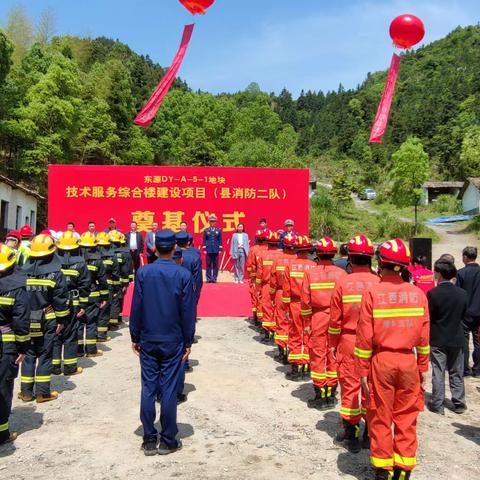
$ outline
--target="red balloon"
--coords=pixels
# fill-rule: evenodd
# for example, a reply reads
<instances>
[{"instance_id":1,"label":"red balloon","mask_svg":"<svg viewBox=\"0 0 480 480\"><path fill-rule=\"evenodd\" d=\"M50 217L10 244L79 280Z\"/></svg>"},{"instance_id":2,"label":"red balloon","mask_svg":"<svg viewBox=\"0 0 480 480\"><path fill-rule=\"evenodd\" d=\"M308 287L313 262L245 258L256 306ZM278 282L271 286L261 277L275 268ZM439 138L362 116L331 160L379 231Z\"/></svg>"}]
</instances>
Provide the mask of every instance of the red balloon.
<instances>
[{"instance_id":1,"label":"red balloon","mask_svg":"<svg viewBox=\"0 0 480 480\"><path fill-rule=\"evenodd\" d=\"M398 48L408 49L419 43L425 37L425 28L421 19L414 15L409 14L405 14L397 17L393 20L390 26L390 35L393 41L394 45Z\"/></svg>"},{"instance_id":2,"label":"red balloon","mask_svg":"<svg viewBox=\"0 0 480 480\"><path fill-rule=\"evenodd\" d=\"M187 10L194 14L205 14L207 9L213 4L215 0L179 0Z\"/></svg>"}]
</instances>

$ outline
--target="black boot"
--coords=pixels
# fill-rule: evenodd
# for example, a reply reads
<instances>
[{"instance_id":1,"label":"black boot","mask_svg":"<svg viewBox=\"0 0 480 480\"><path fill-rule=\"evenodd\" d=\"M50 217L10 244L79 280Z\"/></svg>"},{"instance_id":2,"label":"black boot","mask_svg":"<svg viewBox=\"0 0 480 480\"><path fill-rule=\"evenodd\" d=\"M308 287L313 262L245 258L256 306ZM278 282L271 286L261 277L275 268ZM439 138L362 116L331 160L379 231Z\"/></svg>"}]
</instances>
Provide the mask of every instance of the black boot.
<instances>
[{"instance_id":1,"label":"black boot","mask_svg":"<svg viewBox=\"0 0 480 480\"><path fill-rule=\"evenodd\" d=\"M326 387L326 408L324 409L331 409L335 408L338 402L336 397L336 393L337 387Z\"/></svg>"},{"instance_id":2,"label":"black boot","mask_svg":"<svg viewBox=\"0 0 480 480\"><path fill-rule=\"evenodd\" d=\"M264 334L264 338L259 343L266 344L270 343L270 332L266 330L264 330L263 332Z\"/></svg>"},{"instance_id":3,"label":"black boot","mask_svg":"<svg viewBox=\"0 0 480 480\"><path fill-rule=\"evenodd\" d=\"M61 375L62 373L61 367L59 366L54 366L52 369L52 375Z\"/></svg>"},{"instance_id":4,"label":"black boot","mask_svg":"<svg viewBox=\"0 0 480 480\"><path fill-rule=\"evenodd\" d=\"M310 378L310 366L309 364L305 364L304 366L303 364L302 374L302 378L305 380L309 380Z\"/></svg>"},{"instance_id":5,"label":"black boot","mask_svg":"<svg viewBox=\"0 0 480 480\"><path fill-rule=\"evenodd\" d=\"M322 389L318 387L314 386L315 396L314 398L308 400L307 404L309 408L313 408L322 409L325 400L322 395Z\"/></svg>"},{"instance_id":6,"label":"black boot","mask_svg":"<svg viewBox=\"0 0 480 480\"><path fill-rule=\"evenodd\" d=\"M277 362L282 363L283 361L284 356L284 352L282 347L278 346L278 354L274 356L274 360Z\"/></svg>"},{"instance_id":7,"label":"black boot","mask_svg":"<svg viewBox=\"0 0 480 480\"><path fill-rule=\"evenodd\" d=\"M299 367L300 366L296 364L292 364L291 368L291 372L286 373L285 377L286 377L287 380L296 381L302 380L301 379L301 373Z\"/></svg>"},{"instance_id":8,"label":"black boot","mask_svg":"<svg viewBox=\"0 0 480 480\"><path fill-rule=\"evenodd\" d=\"M288 349L287 347L283 349L283 354L282 363L283 365L287 365L289 364L288 359Z\"/></svg>"},{"instance_id":9,"label":"black boot","mask_svg":"<svg viewBox=\"0 0 480 480\"><path fill-rule=\"evenodd\" d=\"M393 480L409 480L411 475L411 471L406 471L396 467L394 470L393 475Z\"/></svg>"},{"instance_id":10,"label":"black boot","mask_svg":"<svg viewBox=\"0 0 480 480\"><path fill-rule=\"evenodd\" d=\"M375 480L390 480L392 479L391 472L388 471L380 468L376 468L375 471Z\"/></svg>"},{"instance_id":11,"label":"black boot","mask_svg":"<svg viewBox=\"0 0 480 480\"><path fill-rule=\"evenodd\" d=\"M368 450L370 449L370 439L368 429L368 425L366 421L365 421L363 434L362 441L362 448Z\"/></svg>"},{"instance_id":12,"label":"black boot","mask_svg":"<svg viewBox=\"0 0 480 480\"><path fill-rule=\"evenodd\" d=\"M334 443L345 448L352 453L359 453L361 450L359 439L360 433L360 425L353 425L346 421L347 420L342 419L342 428L337 434L334 440Z\"/></svg>"}]
</instances>

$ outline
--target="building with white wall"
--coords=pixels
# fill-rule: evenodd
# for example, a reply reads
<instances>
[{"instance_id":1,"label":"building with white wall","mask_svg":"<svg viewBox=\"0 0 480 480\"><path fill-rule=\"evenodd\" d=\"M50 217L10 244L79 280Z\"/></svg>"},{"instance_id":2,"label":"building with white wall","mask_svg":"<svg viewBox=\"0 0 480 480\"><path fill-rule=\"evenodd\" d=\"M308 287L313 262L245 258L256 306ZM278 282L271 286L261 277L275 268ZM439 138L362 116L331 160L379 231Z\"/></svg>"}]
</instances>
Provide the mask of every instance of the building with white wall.
<instances>
[{"instance_id":1,"label":"building with white wall","mask_svg":"<svg viewBox=\"0 0 480 480\"><path fill-rule=\"evenodd\" d=\"M471 214L475 215L480 213L480 177L469 177L465 182L463 187L459 195L462 201L463 208L464 214Z\"/></svg>"},{"instance_id":2,"label":"building with white wall","mask_svg":"<svg viewBox=\"0 0 480 480\"><path fill-rule=\"evenodd\" d=\"M2 236L7 232L13 230L17 230L22 226L26 224L30 225L34 231L36 231L38 202L44 198L37 192L0 174L0 235Z\"/></svg>"}]
</instances>

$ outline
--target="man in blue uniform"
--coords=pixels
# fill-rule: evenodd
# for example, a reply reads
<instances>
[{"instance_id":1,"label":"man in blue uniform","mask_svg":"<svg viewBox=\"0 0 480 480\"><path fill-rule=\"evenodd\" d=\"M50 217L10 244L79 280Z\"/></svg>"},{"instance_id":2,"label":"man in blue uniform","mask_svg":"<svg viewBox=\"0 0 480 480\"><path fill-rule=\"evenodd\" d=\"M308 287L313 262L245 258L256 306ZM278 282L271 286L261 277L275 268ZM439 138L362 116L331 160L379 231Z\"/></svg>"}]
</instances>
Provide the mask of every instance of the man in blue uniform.
<instances>
[{"instance_id":1,"label":"man in blue uniform","mask_svg":"<svg viewBox=\"0 0 480 480\"><path fill-rule=\"evenodd\" d=\"M206 275L207 283L216 283L218 275L218 260L219 254L223 247L222 242L222 230L216 227L217 217L213 214L209 216L209 221L210 227L206 228L203 234L203 248L206 254Z\"/></svg>"},{"instance_id":2,"label":"man in blue uniform","mask_svg":"<svg viewBox=\"0 0 480 480\"><path fill-rule=\"evenodd\" d=\"M182 447L181 442L176 440L177 430L177 390L179 378L182 374L184 362L188 359L195 330L195 301L192 275L184 268L175 264L172 258L175 252L176 240L174 231L164 230L156 233L155 244L159 260L140 269L136 275L130 322L130 330L133 350L140 358L142 385L140 417L143 425L144 432L142 448L145 455L166 454L173 453ZM155 400L159 395L161 402L161 424L160 441L158 445L158 433L154 426L156 414Z\"/></svg>"}]
</instances>

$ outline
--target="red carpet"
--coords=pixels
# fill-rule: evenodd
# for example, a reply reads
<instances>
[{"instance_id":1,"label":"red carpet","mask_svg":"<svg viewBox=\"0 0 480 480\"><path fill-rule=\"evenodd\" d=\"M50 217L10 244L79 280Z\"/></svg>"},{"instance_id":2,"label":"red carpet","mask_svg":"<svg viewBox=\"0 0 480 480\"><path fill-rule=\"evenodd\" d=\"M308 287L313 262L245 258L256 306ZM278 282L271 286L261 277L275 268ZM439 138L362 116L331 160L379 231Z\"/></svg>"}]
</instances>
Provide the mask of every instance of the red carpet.
<instances>
[{"instance_id":1,"label":"red carpet","mask_svg":"<svg viewBox=\"0 0 480 480\"><path fill-rule=\"evenodd\" d=\"M198 317L202 318L217 317L247 317L251 315L251 305L248 284L220 283L215 284L204 284L201 297L198 308ZM128 317L130 313L131 304L133 292L133 284L128 289L125 299L123 312L123 316Z\"/></svg>"}]
</instances>

